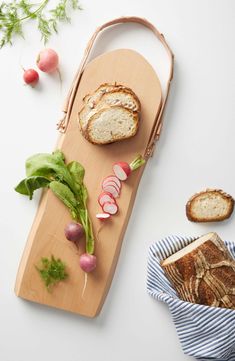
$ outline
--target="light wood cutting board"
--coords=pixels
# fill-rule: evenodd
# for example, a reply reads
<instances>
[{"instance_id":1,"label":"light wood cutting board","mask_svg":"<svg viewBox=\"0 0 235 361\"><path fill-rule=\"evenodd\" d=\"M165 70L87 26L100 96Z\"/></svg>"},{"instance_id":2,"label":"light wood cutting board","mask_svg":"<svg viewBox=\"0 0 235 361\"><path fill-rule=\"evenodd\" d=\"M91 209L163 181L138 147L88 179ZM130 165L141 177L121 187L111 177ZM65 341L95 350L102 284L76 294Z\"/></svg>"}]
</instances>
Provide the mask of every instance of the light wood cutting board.
<instances>
[{"instance_id":1,"label":"light wood cutting board","mask_svg":"<svg viewBox=\"0 0 235 361\"><path fill-rule=\"evenodd\" d=\"M100 221L96 219L95 214L100 211L97 199L101 189L101 183L104 178L112 173L112 163L120 160L131 162L137 154L144 154L156 116L161 104L161 87L157 76L150 64L139 54L131 50L124 49L110 52L98 57L87 65L81 79L74 102L67 130L59 139L58 146L64 153L67 161L77 160L86 168L85 181L89 194L89 201L88 205L94 227L95 236L100 226ZM110 285L118 258L123 238L132 209L137 189L144 167L143 167L133 173L123 185L120 198L118 199L119 213L106 222L103 226L96 241L95 253L97 257L97 269L88 275L88 282L83 298L84 275L79 266L79 256L84 250L83 245L78 249L64 238L64 228L70 219L70 215L66 207L48 190L44 192L24 252L20 265L17 278L15 291L17 295L28 300L88 316L93 317L99 313ZM117 82L131 88L138 96L142 106L140 126L137 135L130 139L108 145L99 146L91 144L82 137L78 125L78 112L82 106L82 100L85 95L94 91L101 84L106 82L111 83ZM40 261L41 257L50 257L51 253L66 262L69 276L67 281L59 283L50 294L42 282L35 267Z\"/></svg>"}]
</instances>

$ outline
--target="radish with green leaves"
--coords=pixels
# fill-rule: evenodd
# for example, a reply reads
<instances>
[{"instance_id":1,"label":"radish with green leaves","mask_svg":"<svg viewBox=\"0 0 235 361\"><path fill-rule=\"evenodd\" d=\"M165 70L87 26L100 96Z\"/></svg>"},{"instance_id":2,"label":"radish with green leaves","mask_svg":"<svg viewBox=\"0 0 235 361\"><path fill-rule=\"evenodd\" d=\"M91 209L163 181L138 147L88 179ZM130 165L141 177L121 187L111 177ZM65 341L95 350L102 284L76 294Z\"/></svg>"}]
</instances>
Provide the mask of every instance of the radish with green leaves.
<instances>
[{"instance_id":1,"label":"radish with green leaves","mask_svg":"<svg viewBox=\"0 0 235 361\"><path fill-rule=\"evenodd\" d=\"M126 162L121 161L119 162L114 163L113 168L114 173L116 177L122 181L125 181L133 171L137 169L145 163L145 161L141 155L140 155L137 157L129 164Z\"/></svg>"}]
</instances>

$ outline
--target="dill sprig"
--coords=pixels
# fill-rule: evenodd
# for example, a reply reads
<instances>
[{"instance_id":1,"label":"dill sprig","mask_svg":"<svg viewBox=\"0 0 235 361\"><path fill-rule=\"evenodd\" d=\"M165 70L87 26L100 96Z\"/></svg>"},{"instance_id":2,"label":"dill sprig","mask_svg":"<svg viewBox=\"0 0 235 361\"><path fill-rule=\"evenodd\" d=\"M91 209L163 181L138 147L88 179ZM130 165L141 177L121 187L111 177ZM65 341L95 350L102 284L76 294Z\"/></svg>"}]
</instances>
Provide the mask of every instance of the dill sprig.
<instances>
[{"instance_id":1,"label":"dill sprig","mask_svg":"<svg viewBox=\"0 0 235 361\"><path fill-rule=\"evenodd\" d=\"M41 259L41 268L40 268L36 266L36 268L38 271L48 291L51 291L52 287L59 282L66 279L68 276L65 269L66 266L64 262L63 262L58 258L57 260L52 254L50 259L43 257Z\"/></svg>"},{"instance_id":2,"label":"dill sprig","mask_svg":"<svg viewBox=\"0 0 235 361\"><path fill-rule=\"evenodd\" d=\"M71 10L82 10L78 0L58 0L54 8L48 9L48 4L51 0L44 0L38 4L31 3L27 0L14 0L11 2L4 2L0 3L0 48L7 44L12 44L14 36L18 35L24 38L23 27L23 23L28 20L34 20L41 35L41 39L45 44L53 33L58 33L58 26L59 22L70 22L70 16L68 15Z\"/></svg>"}]
</instances>

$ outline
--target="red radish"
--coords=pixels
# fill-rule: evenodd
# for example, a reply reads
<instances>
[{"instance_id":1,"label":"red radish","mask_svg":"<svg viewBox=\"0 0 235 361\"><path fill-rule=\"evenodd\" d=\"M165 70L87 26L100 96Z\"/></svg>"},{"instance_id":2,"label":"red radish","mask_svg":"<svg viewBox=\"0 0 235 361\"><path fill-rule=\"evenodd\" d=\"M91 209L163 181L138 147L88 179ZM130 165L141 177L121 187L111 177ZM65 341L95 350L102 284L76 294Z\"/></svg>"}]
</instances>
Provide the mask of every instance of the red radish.
<instances>
[{"instance_id":1,"label":"red radish","mask_svg":"<svg viewBox=\"0 0 235 361\"><path fill-rule=\"evenodd\" d=\"M115 203L115 200L111 193L107 192L103 192L99 195L98 199L98 203L99 201L100 206L103 206L104 203L107 202Z\"/></svg>"},{"instance_id":2,"label":"red radish","mask_svg":"<svg viewBox=\"0 0 235 361\"><path fill-rule=\"evenodd\" d=\"M112 181L116 183L119 188L121 188L121 186L122 186L120 181L116 176L112 175L105 177L103 181L104 184L106 181Z\"/></svg>"},{"instance_id":3,"label":"red radish","mask_svg":"<svg viewBox=\"0 0 235 361\"><path fill-rule=\"evenodd\" d=\"M121 187L117 185L117 183L111 180L105 180L102 182L102 186L107 185L111 185L115 186L115 187L119 192L121 189Z\"/></svg>"},{"instance_id":4,"label":"red radish","mask_svg":"<svg viewBox=\"0 0 235 361\"><path fill-rule=\"evenodd\" d=\"M116 214L118 210L118 208L117 204L108 202L104 203L104 204L102 208L105 213L108 213L112 215Z\"/></svg>"},{"instance_id":5,"label":"red radish","mask_svg":"<svg viewBox=\"0 0 235 361\"><path fill-rule=\"evenodd\" d=\"M64 230L65 235L68 240L76 243L77 242L84 236L84 229L82 225L78 223L74 222L71 222L67 224Z\"/></svg>"},{"instance_id":6,"label":"red radish","mask_svg":"<svg viewBox=\"0 0 235 361\"><path fill-rule=\"evenodd\" d=\"M39 79L39 75L37 71L33 69L27 69L29 70L24 70L24 73L23 78L26 84L32 85L36 85L36 83L37 83Z\"/></svg>"},{"instance_id":7,"label":"red radish","mask_svg":"<svg viewBox=\"0 0 235 361\"><path fill-rule=\"evenodd\" d=\"M55 71L58 70L59 59L58 54L53 50L48 48L43 50L39 53L39 54L37 58L37 64L40 70L47 73L50 73Z\"/></svg>"},{"instance_id":8,"label":"red radish","mask_svg":"<svg viewBox=\"0 0 235 361\"><path fill-rule=\"evenodd\" d=\"M100 220L104 220L110 218L110 214L108 213L98 213L97 215L96 213L96 218Z\"/></svg>"},{"instance_id":9,"label":"red radish","mask_svg":"<svg viewBox=\"0 0 235 361\"><path fill-rule=\"evenodd\" d=\"M85 253L80 256L80 258L79 263L81 268L84 272L88 273L92 271L96 268L96 256L88 253Z\"/></svg>"},{"instance_id":10,"label":"red radish","mask_svg":"<svg viewBox=\"0 0 235 361\"><path fill-rule=\"evenodd\" d=\"M132 171L137 169L145 163L145 161L141 155L140 155L137 157L129 164L126 162L118 162L113 165L113 170L115 174L119 179L123 181L126 180L131 173Z\"/></svg>"},{"instance_id":11,"label":"red radish","mask_svg":"<svg viewBox=\"0 0 235 361\"><path fill-rule=\"evenodd\" d=\"M110 186L114 187L120 196L120 188L116 185L117 184L111 181L105 181L107 182L103 183L102 188L105 189L105 187Z\"/></svg>"},{"instance_id":12,"label":"red radish","mask_svg":"<svg viewBox=\"0 0 235 361\"><path fill-rule=\"evenodd\" d=\"M111 193L114 198L117 198L118 197L120 192L119 192L115 186L111 185L104 185L103 188L104 191L107 192Z\"/></svg>"}]
</instances>

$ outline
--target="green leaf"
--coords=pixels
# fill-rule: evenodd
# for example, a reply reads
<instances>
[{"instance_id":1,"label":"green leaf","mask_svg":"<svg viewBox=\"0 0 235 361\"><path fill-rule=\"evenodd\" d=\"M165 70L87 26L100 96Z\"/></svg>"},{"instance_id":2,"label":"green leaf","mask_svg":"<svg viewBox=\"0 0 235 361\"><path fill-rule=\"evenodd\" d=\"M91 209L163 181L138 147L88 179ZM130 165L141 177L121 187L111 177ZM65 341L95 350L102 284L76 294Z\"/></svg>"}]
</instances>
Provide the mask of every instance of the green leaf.
<instances>
[{"instance_id":1,"label":"green leaf","mask_svg":"<svg viewBox=\"0 0 235 361\"><path fill-rule=\"evenodd\" d=\"M70 22L70 15L69 17L70 11L81 10L78 0L55 0L53 4L54 8L50 10L47 6L50 0L43 0L38 3L32 3L27 0L8 0L10 1L0 3L0 48L7 44L12 44L15 35L19 35L23 37L23 30L22 25L24 21L31 20L37 24L38 29L44 42L47 42L52 34L57 31L59 22L63 21Z\"/></svg>"},{"instance_id":2,"label":"green leaf","mask_svg":"<svg viewBox=\"0 0 235 361\"><path fill-rule=\"evenodd\" d=\"M46 187L49 185L50 181L48 178L40 176L34 176L23 179L15 188L15 191L21 194L29 196L30 200L31 198L32 200L34 191L40 188Z\"/></svg>"},{"instance_id":3,"label":"green leaf","mask_svg":"<svg viewBox=\"0 0 235 361\"><path fill-rule=\"evenodd\" d=\"M64 156L61 151L57 151L52 154L42 153L37 154L27 159L26 164L26 174L28 177L33 176L43 176L51 179L52 180L56 179L66 183L70 187L73 192L76 192L76 188L72 177L64 162Z\"/></svg>"},{"instance_id":4,"label":"green leaf","mask_svg":"<svg viewBox=\"0 0 235 361\"><path fill-rule=\"evenodd\" d=\"M71 161L67 166L67 170L68 169L71 176L77 188L77 189L79 193L82 185L83 185L83 181L85 173L85 170L83 166L79 163L75 161Z\"/></svg>"},{"instance_id":5,"label":"green leaf","mask_svg":"<svg viewBox=\"0 0 235 361\"><path fill-rule=\"evenodd\" d=\"M73 219L77 220L78 218L78 213L77 208L78 204L76 199L73 193L68 186L58 181L52 181L49 186L50 188L53 192L69 209Z\"/></svg>"}]
</instances>

